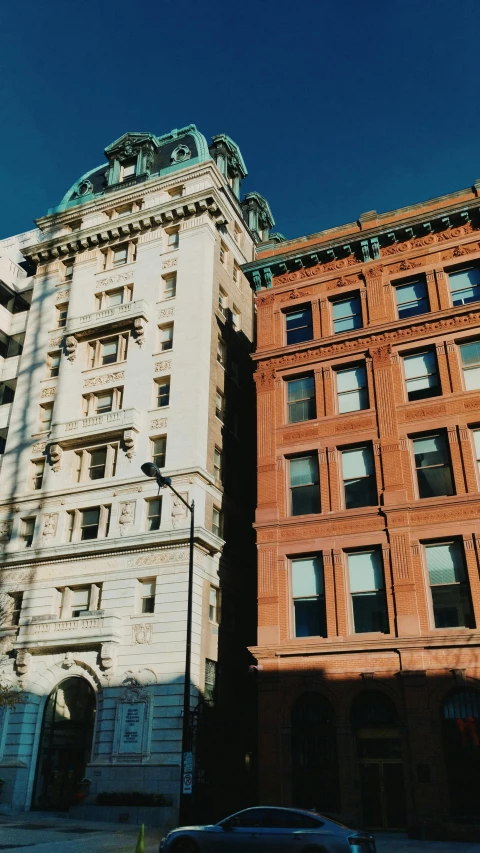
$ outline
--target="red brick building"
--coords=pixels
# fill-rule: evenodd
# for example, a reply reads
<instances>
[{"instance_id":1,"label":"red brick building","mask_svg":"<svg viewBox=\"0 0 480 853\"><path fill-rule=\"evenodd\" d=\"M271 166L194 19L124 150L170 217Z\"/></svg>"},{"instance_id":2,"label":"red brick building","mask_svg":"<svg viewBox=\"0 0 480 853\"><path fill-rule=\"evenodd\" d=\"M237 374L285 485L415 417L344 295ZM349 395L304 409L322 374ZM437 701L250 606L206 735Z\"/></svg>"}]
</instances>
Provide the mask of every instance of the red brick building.
<instances>
[{"instance_id":1,"label":"red brick building","mask_svg":"<svg viewBox=\"0 0 480 853\"><path fill-rule=\"evenodd\" d=\"M244 271L257 292L258 505L256 523L258 550L258 645L251 650L258 662L260 802L309 806L351 822L374 828L428 827L428 832L467 831L480 816L480 591L479 570L480 498L480 182L470 189L385 214L366 213L356 222L293 241L267 243Z\"/></svg>"}]
</instances>

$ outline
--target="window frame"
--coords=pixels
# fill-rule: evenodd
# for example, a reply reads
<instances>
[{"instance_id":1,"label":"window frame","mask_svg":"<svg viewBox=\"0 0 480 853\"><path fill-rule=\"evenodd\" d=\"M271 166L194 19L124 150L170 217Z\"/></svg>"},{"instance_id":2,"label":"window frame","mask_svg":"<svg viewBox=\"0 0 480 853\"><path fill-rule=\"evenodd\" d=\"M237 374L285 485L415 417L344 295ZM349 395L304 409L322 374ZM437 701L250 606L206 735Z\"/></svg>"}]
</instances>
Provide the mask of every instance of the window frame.
<instances>
[{"instance_id":1,"label":"window frame","mask_svg":"<svg viewBox=\"0 0 480 853\"><path fill-rule=\"evenodd\" d=\"M166 376L154 380L155 396L154 404L154 408L159 409L163 409L168 408L170 404L171 388L171 376ZM168 393L163 391L163 397L167 397L167 402L161 404L161 398L162 396L160 390L161 387L165 388L168 387Z\"/></svg>"},{"instance_id":2,"label":"window frame","mask_svg":"<svg viewBox=\"0 0 480 853\"><path fill-rule=\"evenodd\" d=\"M310 372L284 378L285 388L285 402L286 410L285 423L290 424L302 423L317 419L316 402L316 389L315 374ZM298 400L289 401L290 385L301 382L306 379L311 380L313 384L313 393L311 397L304 397ZM294 420L290 417L292 407L301 403L306 404L308 409L308 402L313 403L313 414L306 418Z\"/></svg>"},{"instance_id":3,"label":"window frame","mask_svg":"<svg viewBox=\"0 0 480 853\"><path fill-rule=\"evenodd\" d=\"M464 367L464 364L462 354L462 348L472 344L478 344L480 351L480 337L476 338L462 339L456 342L457 344L459 359L459 366L462 376L463 390L468 393L480 390L480 380L477 388L467 388L466 378L466 374L468 371L478 369L480 374L480 356L477 364Z\"/></svg>"},{"instance_id":4,"label":"window frame","mask_svg":"<svg viewBox=\"0 0 480 853\"><path fill-rule=\"evenodd\" d=\"M121 287L115 287L109 290L100 291L95 294L96 306L96 310L101 311L114 308L120 305L130 303L133 298L133 284L128 284ZM113 305L109 305L109 298L118 294L122 295L121 301Z\"/></svg>"},{"instance_id":5,"label":"window frame","mask_svg":"<svg viewBox=\"0 0 480 853\"><path fill-rule=\"evenodd\" d=\"M157 436L150 437L150 449L152 462L160 469L164 468L166 465L167 437L166 434ZM164 443L163 450L155 454L155 443L160 441ZM163 457L163 461L161 461L160 457ZM160 461L155 461L158 459Z\"/></svg>"},{"instance_id":6,"label":"window frame","mask_svg":"<svg viewBox=\"0 0 480 853\"><path fill-rule=\"evenodd\" d=\"M46 462L45 458L39 459L31 460L30 465L29 488L30 491L41 491L43 485L43 481L45 477L46 466ZM35 473L38 469L37 466L40 466L41 470L41 474Z\"/></svg>"},{"instance_id":7,"label":"window frame","mask_svg":"<svg viewBox=\"0 0 480 853\"><path fill-rule=\"evenodd\" d=\"M162 276L163 283L162 292L162 299L172 299L176 297L177 287L177 272L175 271L168 274Z\"/></svg>"},{"instance_id":8,"label":"window frame","mask_svg":"<svg viewBox=\"0 0 480 853\"><path fill-rule=\"evenodd\" d=\"M419 316L423 314L430 313L431 309L427 282L424 276L419 276L398 280L390 283L395 292L395 306L397 319L402 320L407 320L411 317ZM397 293L403 288L411 287L417 283L423 285L425 290L425 297L420 297L420 301L425 300L427 305L426 311L419 311L412 314L401 316L400 315ZM407 305L413 304L413 301L403 303Z\"/></svg>"},{"instance_id":9,"label":"window frame","mask_svg":"<svg viewBox=\"0 0 480 853\"><path fill-rule=\"evenodd\" d=\"M405 398L405 402L410 403L415 403L422 400L427 400L435 397L442 396L443 391L442 387L437 353L435 347L427 347L418 350L408 351L399 353L402 363L403 378ZM436 369L436 372L419 374L417 376L407 378L407 374L405 361L420 357L428 354L434 357ZM409 382L413 382L429 376L436 376L438 381L436 385L430 386L424 390L433 389L439 389L434 393L427 393L422 396L409 398L409 393L415 393L415 391L409 392Z\"/></svg>"},{"instance_id":10,"label":"window frame","mask_svg":"<svg viewBox=\"0 0 480 853\"><path fill-rule=\"evenodd\" d=\"M223 486L224 480L224 456L222 448L215 445L214 449L213 464L213 469L215 484L218 488L219 487ZM216 476L218 471L218 477Z\"/></svg>"},{"instance_id":11,"label":"window frame","mask_svg":"<svg viewBox=\"0 0 480 853\"><path fill-rule=\"evenodd\" d=\"M138 586L137 609L138 615L145 616L151 616L155 614L155 602L157 591L157 579L155 576L150 578L138 578L137 581ZM142 594L144 589L147 584L153 587L153 594L147 595ZM151 609L144 609L144 602L148 601L153 605Z\"/></svg>"},{"instance_id":12,"label":"window frame","mask_svg":"<svg viewBox=\"0 0 480 853\"><path fill-rule=\"evenodd\" d=\"M429 618L431 630L436 631L475 630L476 626L475 612L473 607L472 594L465 551L465 544L461 537L452 536L444 539L424 540L420 542L422 554L422 564L427 592L427 602ZM431 588L448 587L454 586L464 589L470 608L470 613L471 625L441 626L436 626L436 620L434 598ZM436 546L456 544L460 552L462 563L462 568L465 580L446 584L432 584L430 577L430 569L428 563L428 549Z\"/></svg>"},{"instance_id":13,"label":"window frame","mask_svg":"<svg viewBox=\"0 0 480 853\"><path fill-rule=\"evenodd\" d=\"M57 350L47 353L47 366L48 378L58 378L59 374L61 362L61 350ZM52 358L58 355L58 366L52 366Z\"/></svg>"},{"instance_id":14,"label":"window frame","mask_svg":"<svg viewBox=\"0 0 480 853\"><path fill-rule=\"evenodd\" d=\"M227 346L223 338L219 335L217 339L217 346L216 359L218 364L225 370L227 366Z\"/></svg>"},{"instance_id":15,"label":"window frame","mask_svg":"<svg viewBox=\"0 0 480 853\"><path fill-rule=\"evenodd\" d=\"M146 532L154 532L160 530L162 517L162 496L154 496L145 500L146 505L145 524L145 528ZM158 504L158 512L154 513L149 512L154 504ZM158 525L150 526L151 519L158 519Z\"/></svg>"},{"instance_id":16,"label":"window frame","mask_svg":"<svg viewBox=\"0 0 480 853\"><path fill-rule=\"evenodd\" d=\"M85 507L67 511L67 533L66 542L71 543L90 542L107 538L109 534L111 511L111 504L100 504L100 505ZM83 539L81 531L88 526L83 524L82 525L83 514L89 511L99 509L99 518L97 528L97 536ZM96 526L94 525L87 525L90 527Z\"/></svg>"},{"instance_id":17,"label":"window frame","mask_svg":"<svg viewBox=\"0 0 480 853\"><path fill-rule=\"evenodd\" d=\"M54 403L49 401L48 403L40 404L39 409L39 432L50 432L52 425L53 419L53 415ZM49 412L49 417L45 418L43 414Z\"/></svg>"},{"instance_id":18,"label":"window frame","mask_svg":"<svg viewBox=\"0 0 480 853\"><path fill-rule=\"evenodd\" d=\"M218 294L218 310L220 314L224 321L226 321L228 317L228 308L229 304L228 295L220 284Z\"/></svg>"},{"instance_id":19,"label":"window frame","mask_svg":"<svg viewBox=\"0 0 480 853\"><path fill-rule=\"evenodd\" d=\"M121 363L126 361L128 352L129 338L130 336L128 332L125 332L100 338L87 342L87 369L94 369L100 367ZM102 348L105 344L109 343L115 340L119 341L117 344L116 361L103 361Z\"/></svg>"},{"instance_id":20,"label":"window frame","mask_svg":"<svg viewBox=\"0 0 480 853\"><path fill-rule=\"evenodd\" d=\"M220 508L213 504L212 511L212 533L223 540L224 536L224 514L221 508Z\"/></svg>"},{"instance_id":21,"label":"window frame","mask_svg":"<svg viewBox=\"0 0 480 853\"><path fill-rule=\"evenodd\" d=\"M382 545L379 543L368 546L362 547L355 547L344 550L345 586L349 601L348 614L348 626L349 634L353 636L364 636L367 634L373 634L385 636L391 635L392 631L390 623L390 616L388 608L387 591L387 579L385 575L385 570ZM385 625L386 631L355 631L355 616L353 600L354 596L359 596L378 592L383 591ZM374 552L378 553L381 573L383 581L383 587L379 587L369 590L365 589L352 592L349 560L349 556L359 554L372 553Z\"/></svg>"},{"instance_id":22,"label":"window frame","mask_svg":"<svg viewBox=\"0 0 480 853\"><path fill-rule=\"evenodd\" d=\"M343 507L346 511L369 507L375 507L379 505L379 497L373 445L371 441L357 443L338 447L337 451L340 457L339 464L340 480L342 484L342 499ZM372 474L351 478L344 478L343 460L343 454L363 450L369 451L372 470ZM376 500L372 503L356 504L347 508L347 498L345 488L345 484L356 480L369 480Z\"/></svg>"},{"instance_id":23,"label":"window frame","mask_svg":"<svg viewBox=\"0 0 480 853\"><path fill-rule=\"evenodd\" d=\"M62 329L66 327L68 314L69 302L57 304L56 303L55 308L56 329Z\"/></svg>"},{"instance_id":24,"label":"window frame","mask_svg":"<svg viewBox=\"0 0 480 853\"><path fill-rule=\"evenodd\" d=\"M35 536L36 520L36 516L29 516L27 517L22 517L20 520L20 525L19 538L21 541L23 548L31 548L33 545L33 541ZM32 528L31 533L27 533L28 528L29 524Z\"/></svg>"},{"instance_id":25,"label":"window frame","mask_svg":"<svg viewBox=\"0 0 480 853\"><path fill-rule=\"evenodd\" d=\"M209 584L208 611L208 619L210 623L219 626L221 623L221 592L220 587L217 587L212 584Z\"/></svg>"},{"instance_id":26,"label":"window frame","mask_svg":"<svg viewBox=\"0 0 480 853\"><path fill-rule=\"evenodd\" d=\"M288 558L289 570L290 615L291 625L290 635L292 639L298 640L302 640L308 637L313 637L321 639L328 639L328 632L326 602L325 577L323 554L319 551L314 553L296 554ZM323 592L308 596L294 595L294 563L306 561L307 560L318 560L320 564L320 568L322 576ZM322 621L324 622L324 633L316 634L297 634L297 625L295 601L316 601L319 608L322 612L319 616L320 628Z\"/></svg>"},{"instance_id":27,"label":"window frame","mask_svg":"<svg viewBox=\"0 0 480 853\"><path fill-rule=\"evenodd\" d=\"M415 473L415 480L414 484L416 497L419 500L425 500L430 498L449 497L456 495L456 487L450 449L447 432L443 427L436 430L410 435L409 439L411 447L411 457L412 467ZM450 495L435 495L421 496L418 475L417 471L423 469L438 468L440 467L448 467L450 472L450 476L452 491ZM416 465L415 454L415 442L419 440L437 437L438 435L443 440L448 459L447 463L441 466L437 465L422 466L419 470Z\"/></svg>"},{"instance_id":28,"label":"window frame","mask_svg":"<svg viewBox=\"0 0 480 853\"><path fill-rule=\"evenodd\" d=\"M113 388L105 388L97 391L82 395L82 410L85 417L95 415L100 415L122 410L124 386L116 386ZM98 399L111 393L112 395L112 404L111 408L102 410L98 408Z\"/></svg>"},{"instance_id":29,"label":"window frame","mask_svg":"<svg viewBox=\"0 0 480 853\"><path fill-rule=\"evenodd\" d=\"M320 473L319 454L318 450L309 451L298 454L291 455L285 458L288 460L288 506L287 508L289 517L296 517L302 515L319 515L322 511L320 479ZM292 486L291 462L296 460L307 459L315 459L316 464L317 478L317 482L305 483L299 484ZM313 485L317 487L317 497L318 509L312 513L294 513L294 500L293 489L308 488L310 489Z\"/></svg>"},{"instance_id":30,"label":"window frame","mask_svg":"<svg viewBox=\"0 0 480 853\"><path fill-rule=\"evenodd\" d=\"M179 242L180 230L179 226L173 228L165 229L166 239L166 251L176 251L179 247Z\"/></svg>"},{"instance_id":31,"label":"window frame","mask_svg":"<svg viewBox=\"0 0 480 853\"><path fill-rule=\"evenodd\" d=\"M225 396L224 392L217 388L216 387L215 398L215 416L222 425L225 423L225 408L226 410Z\"/></svg>"},{"instance_id":32,"label":"window frame","mask_svg":"<svg viewBox=\"0 0 480 853\"><path fill-rule=\"evenodd\" d=\"M479 298L468 300L454 305L453 294L451 287L451 276L465 272L471 269L475 269L479 270L479 277L480 275L480 260L474 260L470 262L444 269L444 271L448 278L448 288L451 306L454 308L465 306L474 302L480 301L480 282L475 285L471 285L474 289L475 287L479 288ZM461 292L468 288L465 287L455 292Z\"/></svg>"},{"instance_id":33,"label":"window frame","mask_svg":"<svg viewBox=\"0 0 480 853\"><path fill-rule=\"evenodd\" d=\"M119 442L112 442L108 443L102 443L79 449L74 451L73 455L74 469L74 482L79 483L93 483L99 480L103 481L114 477L116 473L116 469L119 446ZM103 477L93 478L88 475L92 468L91 461L92 454L105 449L105 471Z\"/></svg>"},{"instance_id":34,"label":"window frame","mask_svg":"<svg viewBox=\"0 0 480 853\"><path fill-rule=\"evenodd\" d=\"M355 330L363 328L363 321L360 291L354 291L349 294L342 295L342 297L334 298L330 299L331 325L333 335L354 332ZM359 309L358 313L350 314L337 318L334 317L334 306L339 304L354 301L352 300L357 300ZM335 327L335 323L339 321L344 321L349 317L359 317L359 323L352 326L353 328L336 330Z\"/></svg>"},{"instance_id":35,"label":"window frame","mask_svg":"<svg viewBox=\"0 0 480 853\"><path fill-rule=\"evenodd\" d=\"M285 320L284 323L284 338L286 346L294 346L314 340L313 325L313 316L312 303L310 302L303 305L296 306L296 309L286 310L283 312ZM309 322L302 325L296 326L292 329L288 329L288 318L296 314L301 314L305 313L309 314ZM301 329L310 330L310 336L302 338L301 340L295 340L289 341L289 333L296 332Z\"/></svg>"},{"instance_id":36,"label":"window frame","mask_svg":"<svg viewBox=\"0 0 480 853\"><path fill-rule=\"evenodd\" d=\"M174 322L170 322L158 326L159 334L159 340L158 353L170 352L173 348L174 334Z\"/></svg>"},{"instance_id":37,"label":"window frame","mask_svg":"<svg viewBox=\"0 0 480 853\"><path fill-rule=\"evenodd\" d=\"M337 415L349 415L353 412L358 412L367 411L371 408L370 393L368 378L367 367L366 362L356 362L346 366L339 366L331 367L332 373L335 373L335 406ZM340 392L338 385L338 375L342 373L353 372L359 369L363 370L365 378L365 385L358 385L356 389ZM366 394L367 406L364 408L349 409L345 411L340 411L340 397L345 397L353 394L358 393L361 399L362 392Z\"/></svg>"}]
</instances>

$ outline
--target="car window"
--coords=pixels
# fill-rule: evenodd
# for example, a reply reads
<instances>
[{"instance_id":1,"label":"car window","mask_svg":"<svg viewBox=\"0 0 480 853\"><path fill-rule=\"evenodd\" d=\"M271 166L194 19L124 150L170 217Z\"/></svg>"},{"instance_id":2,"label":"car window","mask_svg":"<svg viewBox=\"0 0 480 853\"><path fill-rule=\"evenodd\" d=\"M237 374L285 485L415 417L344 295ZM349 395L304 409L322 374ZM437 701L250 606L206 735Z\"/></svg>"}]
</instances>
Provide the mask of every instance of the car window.
<instances>
[{"instance_id":1,"label":"car window","mask_svg":"<svg viewBox=\"0 0 480 853\"><path fill-rule=\"evenodd\" d=\"M238 813L227 820L232 826L243 827L266 827L272 824L268 824L268 809L254 808Z\"/></svg>"},{"instance_id":2,"label":"car window","mask_svg":"<svg viewBox=\"0 0 480 853\"><path fill-rule=\"evenodd\" d=\"M321 821L312 816L307 815L291 810L279 808L268 810L268 826L272 828L282 828L301 829L319 828L323 825Z\"/></svg>"}]
</instances>

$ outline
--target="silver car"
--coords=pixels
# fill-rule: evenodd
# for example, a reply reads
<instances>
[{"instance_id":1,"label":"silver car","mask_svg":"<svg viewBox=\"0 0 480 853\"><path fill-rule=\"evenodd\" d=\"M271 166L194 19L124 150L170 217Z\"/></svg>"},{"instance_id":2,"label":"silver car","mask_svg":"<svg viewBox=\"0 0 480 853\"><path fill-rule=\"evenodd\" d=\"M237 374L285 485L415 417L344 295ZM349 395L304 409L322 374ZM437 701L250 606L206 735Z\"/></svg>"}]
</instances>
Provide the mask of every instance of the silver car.
<instances>
[{"instance_id":1,"label":"silver car","mask_svg":"<svg viewBox=\"0 0 480 853\"><path fill-rule=\"evenodd\" d=\"M180 827L169 833L160 843L160 853L234 853L281 853L344 853L376 853L374 837L367 833L349 829L343 825L310 811L278 807L254 807L235 813L216 824L201 826Z\"/></svg>"}]
</instances>

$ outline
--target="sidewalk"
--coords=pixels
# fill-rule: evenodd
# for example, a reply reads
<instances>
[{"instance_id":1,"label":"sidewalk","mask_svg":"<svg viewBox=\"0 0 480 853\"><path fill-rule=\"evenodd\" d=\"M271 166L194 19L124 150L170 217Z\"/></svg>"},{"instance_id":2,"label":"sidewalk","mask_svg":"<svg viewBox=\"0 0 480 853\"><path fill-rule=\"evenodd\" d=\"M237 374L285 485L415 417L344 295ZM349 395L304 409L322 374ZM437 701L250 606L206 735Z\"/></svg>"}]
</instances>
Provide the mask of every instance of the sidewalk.
<instances>
[{"instance_id":1,"label":"sidewalk","mask_svg":"<svg viewBox=\"0 0 480 853\"><path fill-rule=\"evenodd\" d=\"M12 850L16 853L85 853L86 849L90 853L134 853L140 827L111 823L80 821L74 821L68 816L57 816L50 814L30 812L8 816L0 814L0 851ZM157 829L148 827L145 831L145 853L158 853L161 832Z\"/></svg>"},{"instance_id":2,"label":"sidewalk","mask_svg":"<svg viewBox=\"0 0 480 853\"><path fill-rule=\"evenodd\" d=\"M480 853L480 843L475 843L446 841L442 842L436 841L420 841L408 839L407 835L402 833L374 833L376 841L377 853Z\"/></svg>"}]
</instances>

